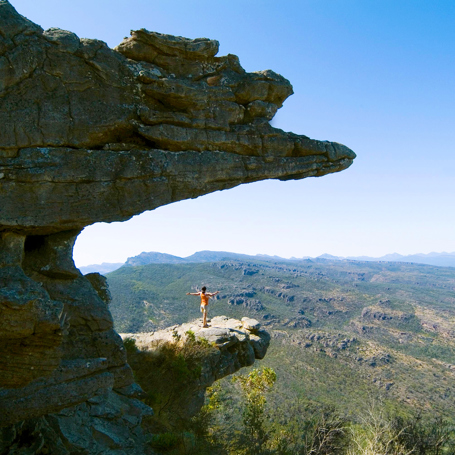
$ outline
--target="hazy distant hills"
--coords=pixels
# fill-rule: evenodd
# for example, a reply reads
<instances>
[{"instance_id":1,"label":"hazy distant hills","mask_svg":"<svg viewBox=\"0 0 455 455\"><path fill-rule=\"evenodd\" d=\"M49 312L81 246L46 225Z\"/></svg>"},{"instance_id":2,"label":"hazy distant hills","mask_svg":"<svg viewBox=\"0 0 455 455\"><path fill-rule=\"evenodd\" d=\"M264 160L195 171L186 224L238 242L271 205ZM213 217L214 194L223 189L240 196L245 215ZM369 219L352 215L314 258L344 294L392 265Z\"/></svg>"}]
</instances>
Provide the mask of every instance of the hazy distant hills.
<instances>
[{"instance_id":1,"label":"hazy distant hills","mask_svg":"<svg viewBox=\"0 0 455 455\"><path fill-rule=\"evenodd\" d=\"M127 266L136 266L152 264L174 264L197 263L212 262L224 260L250 260L273 261L286 261L293 262L308 259L319 260L317 259L338 260L369 261L404 262L423 264L446 267L455 267L455 252L449 253L444 252L440 253L417 254L404 256L397 253L388 254L379 258L365 256L355 257L354 256L344 257L335 256L328 254L321 255L316 258L312 258L308 257L287 259L276 256L260 255L247 255L243 254L219 251L201 251L184 258L163 253L155 252L143 252L137 256L131 257L124 263L105 263L79 267L81 272L85 274L95 272L103 274L116 270L124 265Z\"/></svg>"},{"instance_id":2,"label":"hazy distant hills","mask_svg":"<svg viewBox=\"0 0 455 455\"><path fill-rule=\"evenodd\" d=\"M426 254L417 254L405 256L397 253L388 254L384 256L375 258L366 256L354 257L353 256L343 257L333 256L328 254L324 254L318 257L333 260L345 260L368 261L406 262L423 264L446 267L455 267L455 252L449 253L444 252L440 253L433 252Z\"/></svg>"},{"instance_id":3,"label":"hazy distant hills","mask_svg":"<svg viewBox=\"0 0 455 455\"><path fill-rule=\"evenodd\" d=\"M135 266L153 264L167 264L196 263L211 262L230 259L234 259L245 260L253 258L257 259L257 256L252 256L241 254L227 252L207 251L201 251L185 258L157 252L144 252L134 257L128 258L125 264L127 266Z\"/></svg>"},{"instance_id":4,"label":"hazy distant hills","mask_svg":"<svg viewBox=\"0 0 455 455\"><path fill-rule=\"evenodd\" d=\"M174 264L187 262L186 259L168 254L156 252L143 252L137 256L128 258L125 264L127 266L135 266L151 264Z\"/></svg>"},{"instance_id":5,"label":"hazy distant hills","mask_svg":"<svg viewBox=\"0 0 455 455\"><path fill-rule=\"evenodd\" d=\"M82 266L78 269L84 274L92 273L97 272L101 274L105 274L113 271L118 269L124 265L123 263L104 263L100 264L95 264L86 266Z\"/></svg>"},{"instance_id":6,"label":"hazy distant hills","mask_svg":"<svg viewBox=\"0 0 455 455\"><path fill-rule=\"evenodd\" d=\"M104 263L78 267L83 274L98 272L102 274L111 272L118 269L123 266L139 266L151 264L176 264L197 263L214 262L224 260L268 260L291 261L294 259L284 259L277 256L259 255L255 256L235 253L218 251L199 251L190 256L184 258L164 253L154 252L143 252L137 256L128 258L125 263Z\"/></svg>"}]
</instances>

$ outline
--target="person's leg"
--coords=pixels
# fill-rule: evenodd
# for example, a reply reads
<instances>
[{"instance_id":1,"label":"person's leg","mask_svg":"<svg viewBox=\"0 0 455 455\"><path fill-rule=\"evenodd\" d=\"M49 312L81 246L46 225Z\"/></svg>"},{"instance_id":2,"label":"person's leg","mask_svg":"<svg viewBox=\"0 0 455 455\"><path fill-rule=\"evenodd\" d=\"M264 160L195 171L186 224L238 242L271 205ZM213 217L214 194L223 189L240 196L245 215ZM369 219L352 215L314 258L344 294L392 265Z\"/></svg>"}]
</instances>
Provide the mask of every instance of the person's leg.
<instances>
[{"instance_id":1,"label":"person's leg","mask_svg":"<svg viewBox=\"0 0 455 455\"><path fill-rule=\"evenodd\" d=\"M203 327L207 327L207 306L204 307L203 316Z\"/></svg>"}]
</instances>

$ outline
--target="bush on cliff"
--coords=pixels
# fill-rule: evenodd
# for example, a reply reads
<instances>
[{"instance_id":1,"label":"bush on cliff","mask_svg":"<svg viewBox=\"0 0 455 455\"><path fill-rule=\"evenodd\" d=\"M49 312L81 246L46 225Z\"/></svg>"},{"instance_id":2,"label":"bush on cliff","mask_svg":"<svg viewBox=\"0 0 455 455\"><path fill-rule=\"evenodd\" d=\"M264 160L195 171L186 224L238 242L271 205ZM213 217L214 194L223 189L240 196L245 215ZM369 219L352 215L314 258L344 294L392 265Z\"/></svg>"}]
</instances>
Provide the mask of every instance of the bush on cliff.
<instances>
[{"instance_id":1,"label":"bush on cliff","mask_svg":"<svg viewBox=\"0 0 455 455\"><path fill-rule=\"evenodd\" d=\"M133 370L135 378L146 394L144 402L153 408L161 424L169 425L174 428L178 423L180 417L179 408L182 400L190 399L194 383L200 377L202 360L207 357L215 347L190 335L184 341L177 339L173 342L161 343L158 348L152 351L143 351L136 348L134 341L127 338L124 342L128 357L128 361Z\"/></svg>"}]
</instances>

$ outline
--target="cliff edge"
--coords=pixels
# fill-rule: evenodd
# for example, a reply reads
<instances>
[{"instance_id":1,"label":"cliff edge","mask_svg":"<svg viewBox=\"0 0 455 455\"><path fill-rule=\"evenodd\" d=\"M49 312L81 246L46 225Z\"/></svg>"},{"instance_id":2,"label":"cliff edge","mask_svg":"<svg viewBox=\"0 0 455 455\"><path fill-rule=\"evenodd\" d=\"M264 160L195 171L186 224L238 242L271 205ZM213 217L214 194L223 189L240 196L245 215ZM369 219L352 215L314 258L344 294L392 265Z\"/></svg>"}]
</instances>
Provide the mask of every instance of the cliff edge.
<instances>
[{"instance_id":1,"label":"cliff edge","mask_svg":"<svg viewBox=\"0 0 455 455\"><path fill-rule=\"evenodd\" d=\"M121 334L123 339L134 340L137 351L129 354L128 359L135 373L137 379L139 370L159 369L163 363L168 361L169 355L164 355L159 359L160 354L164 352L174 352L175 347L180 351L189 345L196 348L190 357L196 357L197 369L197 374L191 377L186 377L183 386L173 392L180 398L175 399L170 411L175 418L187 419L198 413L204 402L205 391L217 380L234 373L244 367L253 365L256 359L262 359L266 354L270 341L270 334L262 328L260 323L256 320L244 317L241 321L223 316L211 318L209 328L203 328L200 320L149 333ZM153 387L159 388L159 385L151 384L149 379L138 379L139 383L144 390L149 390ZM165 375L160 375L161 381L166 381ZM147 371L144 378L151 376Z\"/></svg>"}]
</instances>

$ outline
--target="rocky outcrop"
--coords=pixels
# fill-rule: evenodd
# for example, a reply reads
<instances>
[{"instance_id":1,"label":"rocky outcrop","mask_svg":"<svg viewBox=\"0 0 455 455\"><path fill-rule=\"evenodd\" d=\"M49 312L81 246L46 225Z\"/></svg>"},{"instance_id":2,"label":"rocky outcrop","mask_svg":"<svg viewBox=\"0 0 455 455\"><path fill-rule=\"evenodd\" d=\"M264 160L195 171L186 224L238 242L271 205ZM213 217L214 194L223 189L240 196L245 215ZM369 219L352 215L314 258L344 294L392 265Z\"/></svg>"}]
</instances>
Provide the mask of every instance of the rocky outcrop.
<instances>
[{"instance_id":1,"label":"rocky outcrop","mask_svg":"<svg viewBox=\"0 0 455 455\"><path fill-rule=\"evenodd\" d=\"M369 306L371 307L366 307L362 310L361 317L364 320L389 321L393 320L401 322L405 322L410 320L414 318L414 315L400 311L387 308L384 308L384 306Z\"/></svg>"},{"instance_id":2,"label":"rocky outcrop","mask_svg":"<svg viewBox=\"0 0 455 455\"><path fill-rule=\"evenodd\" d=\"M83 402L100 391L114 389L121 391L133 384L133 379L120 338L113 329L113 321L106 303L101 285L103 278L98 278L98 286L93 286L94 278L87 279L75 268L72 258L72 249L76 235L66 232L44 237L28 236L4 231L1 235L2 265L0 269L2 281L0 306L2 317L0 340L4 354L0 361L0 426L8 425L23 419L40 416Z\"/></svg>"},{"instance_id":3,"label":"rocky outcrop","mask_svg":"<svg viewBox=\"0 0 455 455\"><path fill-rule=\"evenodd\" d=\"M180 418L188 418L196 414L204 403L205 390L217 380L234 373L242 368L254 364L255 359L262 359L266 354L270 341L270 334L262 328L260 323L256 320L245 317L241 320L231 319L225 316L218 316L210 320L208 328L203 328L201 320L197 320L189 323L173 326L163 330L147 333L121 334L123 339L134 339L139 352L130 359L135 373L143 364L147 364L146 356L152 354L156 355L166 347L173 345L179 346L192 341L197 342L204 341L215 348L205 351L200 361L200 374L186 381L185 390L178 391L179 399L174 405L173 413L178 413ZM151 388L149 384L141 383L142 388L147 389Z\"/></svg>"},{"instance_id":4,"label":"rocky outcrop","mask_svg":"<svg viewBox=\"0 0 455 455\"><path fill-rule=\"evenodd\" d=\"M271 70L247 74L235 56L216 57L218 42L206 39L192 40L139 30L113 50L99 40L78 38L74 33L54 28L45 31L16 12L7 0L0 1L0 229L0 427L8 427L21 421L64 411L75 416L89 407L89 400L96 396L133 396L137 392L120 337L116 334L108 307L109 294L104 281L98 275L83 276L73 264L72 251L76 237L83 227L98 221L119 221L165 204L263 179L298 179L343 170L351 164L355 153L341 144L314 140L270 127L269 121L292 91L291 83Z\"/></svg>"}]
</instances>

